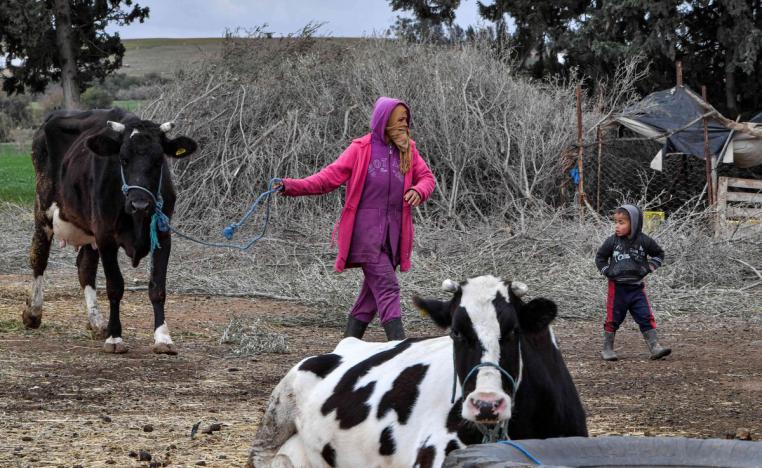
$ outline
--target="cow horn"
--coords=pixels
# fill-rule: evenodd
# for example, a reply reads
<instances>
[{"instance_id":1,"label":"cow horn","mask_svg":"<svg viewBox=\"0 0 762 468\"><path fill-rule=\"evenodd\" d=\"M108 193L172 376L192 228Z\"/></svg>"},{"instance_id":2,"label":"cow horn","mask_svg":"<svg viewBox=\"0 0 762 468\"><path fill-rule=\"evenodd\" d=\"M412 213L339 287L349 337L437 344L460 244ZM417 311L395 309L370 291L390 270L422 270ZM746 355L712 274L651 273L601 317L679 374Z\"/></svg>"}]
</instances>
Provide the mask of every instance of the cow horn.
<instances>
[{"instance_id":1,"label":"cow horn","mask_svg":"<svg viewBox=\"0 0 762 468\"><path fill-rule=\"evenodd\" d=\"M173 121L169 121L160 125L160 127L159 127L162 132L166 133L170 131L175 127L175 123Z\"/></svg>"},{"instance_id":2,"label":"cow horn","mask_svg":"<svg viewBox=\"0 0 762 468\"><path fill-rule=\"evenodd\" d=\"M107 121L107 124L111 130L118 133L122 133L126 129L125 125L119 122L111 121Z\"/></svg>"},{"instance_id":3,"label":"cow horn","mask_svg":"<svg viewBox=\"0 0 762 468\"><path fill-rule=\"evenodd\" d=\"M516 281L511 282L511 289L514 294L518 297L522 297L528 293L528 286L524 283Z\"/></svg>"},{"instance_id":4,"label":"cow horn","mask_svg":"<svg viewBox=\"0 0 762 468\"><path fill-rule=\"evenodd\" d=\"M460 287L459 284L452 280L448 279L447 279L443 281L442 286L442 290L448 292L453 293L457 292Z\"/></svg>"}]
</instances>

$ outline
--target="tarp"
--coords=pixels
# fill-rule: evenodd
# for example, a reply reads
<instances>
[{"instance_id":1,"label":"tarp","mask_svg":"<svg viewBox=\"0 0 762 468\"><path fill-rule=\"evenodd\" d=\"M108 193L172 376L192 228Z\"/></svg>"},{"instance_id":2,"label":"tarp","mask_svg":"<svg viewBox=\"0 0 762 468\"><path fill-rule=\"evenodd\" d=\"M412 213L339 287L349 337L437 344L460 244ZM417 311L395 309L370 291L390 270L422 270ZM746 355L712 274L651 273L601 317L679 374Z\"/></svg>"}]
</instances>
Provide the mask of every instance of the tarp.
<instances>
[{"instance_id":1,"label":"tarp","mask_svg":"<svg viewBox=\"0 0 762 468\"><path fill-rule=\"evenodd\" d=\"M749 167L762 164L762 138L751 133L758 133L757 128L762 128L762 113L758 114L748 123L740 124L730 121L719 113L688 87L676 87L669 90L655 92L613 117L615 121L646 137L663 143L662 149L652 163L654 169L661 170L661 158L672 153L690 154L704 160L704 116L708 122L709 152L719 156L723 162L732 163L740 167Z\"/></svg>"}]
</instances>

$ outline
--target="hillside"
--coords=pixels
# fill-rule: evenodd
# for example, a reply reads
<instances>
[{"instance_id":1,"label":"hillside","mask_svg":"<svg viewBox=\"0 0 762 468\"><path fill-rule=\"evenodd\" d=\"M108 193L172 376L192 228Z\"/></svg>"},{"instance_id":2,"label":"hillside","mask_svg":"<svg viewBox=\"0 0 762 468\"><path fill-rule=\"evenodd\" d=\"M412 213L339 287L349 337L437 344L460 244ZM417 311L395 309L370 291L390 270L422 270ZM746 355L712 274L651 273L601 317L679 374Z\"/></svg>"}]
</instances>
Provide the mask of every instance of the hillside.
<instances>
[{"instance_id":1,"label":"hillside","mask_svg":"<svg viewBox=\"0 0 762 468\"><path fill-rule=\"evenodd\" d=\"M133 76L142 76L148 73L155 72L167 77L184 66L217 55L222 48L223 38L183 38L179 39L159 38L151 38L149 39L132 39L123 41L126 50L123 60L123 66L118 72Z\"/></svg>"}]
</instances>

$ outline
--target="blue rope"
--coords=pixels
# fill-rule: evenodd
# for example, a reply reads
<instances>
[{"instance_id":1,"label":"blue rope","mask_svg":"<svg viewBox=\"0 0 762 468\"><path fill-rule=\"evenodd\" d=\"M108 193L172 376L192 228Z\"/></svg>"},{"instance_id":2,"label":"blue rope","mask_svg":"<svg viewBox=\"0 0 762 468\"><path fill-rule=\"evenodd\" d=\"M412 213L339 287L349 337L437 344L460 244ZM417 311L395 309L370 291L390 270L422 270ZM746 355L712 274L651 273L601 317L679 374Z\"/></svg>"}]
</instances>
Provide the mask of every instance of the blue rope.
<instances>
[{"instance_id":1,"label":"blue rope","mask_svg":"<svg viewBox=\"0 0 762 468\"><path fill-rule=\"evenodd\" d=\"M511 446L519 451L528 459L532 462L537 465L541 465L543 464L526 449L518 443L513 441L507 440L502 440L497 442L497 443Z\"/></svg>"},{"instance_id":2,"label":"blue rope","mask_svg":"<svg viewBox=\"0 0 762 468\"><path fill-rule=\"evenodd\" d=\"M261 201L267 200L264 224L261 233L245 244L240 245L227 243L216 243L204 241L182 233L171 226L169 217L162 211L163 205L163 199L161 195L161 189L163 178L163 166L160 175L158 187L156 195L144 187L131 185L127 183L123 168L120 165L120 173L122 181L121 191L126 197L130 190L140 190L152 197L155 205L155 212L151 218L149 232L151 253L160 248L158 237L158 232L165 232L170 231L180 237L199 244L212 247L237 249L243 251L249 248L265 236L269 222L271 197L274 193L283 190L282 179L274 178L269 182L268 190L259 195L248 211L240 221L229 225L223 231L223 236L230 241L236 232L256 211ZM276 183L282 184L277 188L273 188Z\"/></svg>"},{"instance_id":3,"label":"blue rope","mask_svg":"<svg viewBox=\"0 0 762 468\"><path fill-rule=\"evenodd\" d=\"M282 183L282 179L274 178L269 183L268 190L260 194L245 215L236 223L232 223L223 230L223 235L226 239L231 240L238 229L247 222L250 217L255 213L260 203L265 199L266 203L265 219L262 230L259 235L244 244L216 243L198 239L183 233L171 226L169 218L161 210L158 202L156 205L156 212L153 216L151 226L151 230L152 252L154 239L156 236L158 247L158 240L156 228L163 233L169 230L174 234L180 237L193 242L210 247L227 248L237 249L243 251L248 249L265 236L269 222L271 197L275 193L283 189L283 187L273 188L276 183ZM156 227L154 224L154 218L156 221Z\"/></svg>"}]
</instances>

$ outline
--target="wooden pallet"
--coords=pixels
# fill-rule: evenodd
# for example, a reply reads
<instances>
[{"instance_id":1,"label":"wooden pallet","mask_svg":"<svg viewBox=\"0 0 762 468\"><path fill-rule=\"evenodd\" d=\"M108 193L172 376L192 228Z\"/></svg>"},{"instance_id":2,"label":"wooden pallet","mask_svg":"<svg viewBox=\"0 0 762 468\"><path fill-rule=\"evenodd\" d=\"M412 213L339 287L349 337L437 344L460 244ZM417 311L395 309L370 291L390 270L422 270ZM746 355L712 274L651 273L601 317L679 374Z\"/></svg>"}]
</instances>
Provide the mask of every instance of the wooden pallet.
<instances>
[{"instance_id":1,"label":"wooden pallet","mask_svg":"<svg viewBox=\"0 0 762 468\"><path fill-rule=\"evenodd\" d=\"M756 236L762 235L762 180L746 179L727 177L720 177L718 182L717 201L717 212L715 226L715 235L724 238L734 238Z\"/></svg>"}]
</instances>

